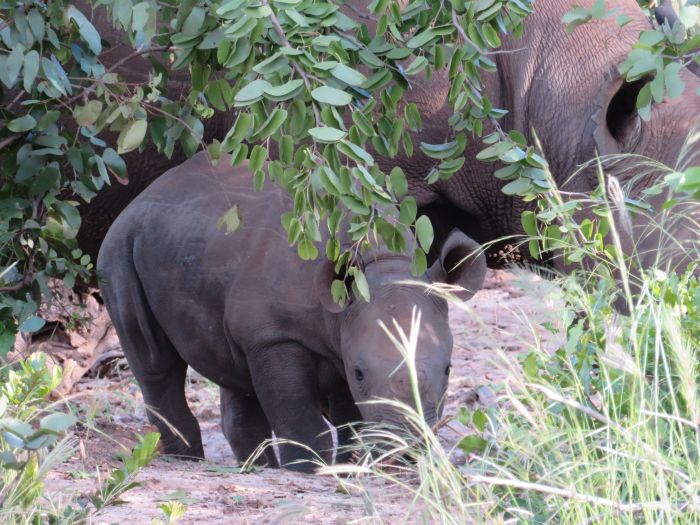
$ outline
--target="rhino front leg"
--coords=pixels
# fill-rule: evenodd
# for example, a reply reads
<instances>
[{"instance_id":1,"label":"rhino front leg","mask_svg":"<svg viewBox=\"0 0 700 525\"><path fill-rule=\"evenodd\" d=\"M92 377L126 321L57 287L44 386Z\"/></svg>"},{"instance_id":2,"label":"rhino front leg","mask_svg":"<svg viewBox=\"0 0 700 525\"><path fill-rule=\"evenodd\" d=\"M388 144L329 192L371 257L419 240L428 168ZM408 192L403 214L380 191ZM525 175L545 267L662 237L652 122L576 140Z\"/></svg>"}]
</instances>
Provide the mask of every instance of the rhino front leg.
<instances>
[{"instance_id":1,"label":"rhino front leg","mask_svg":"<svg viewBox=\"0 0 700 525\"><path fill-rule=\"evenodd\" d=\"M353 398L348 386L346 384L343 389L330 395L328 399L329 403L329 414L331 423L336 427L338 438L338 449L336 457L336 463L342 463L349 462L352 457L352 450L353 438L355 430L353 423L357 423L362 421L362 416Z\"/></svg>"},{"instance_id":2,"label":"rhino front leg","mask_svg":"<svg viewBox=\"0 0 700 525\"><path fill-rule=\"evenodd\" d=\"M242 463L248 460L262 443L271 438L271 427L255 394L245 395L220 387L222 427L223 431L237 459ZM275 468L279 466L273 450L270 446L255 460L255 464Z\"/></svg>"},{"instance_id":3,"label":"rhino front leg","mask_svg":"<svg viewBox=\"0 0 700 525\"><path fill-rule=\"evenodd\" d=\"M315 357L312 353L297 343L287 343L261 349L248 356L248 361L255 391L266 416L279 442L280 462L283 467L302 472L313 472L316 468L312 461L320 458L329 464L332 458L332 437L322 415L317 386L317 365Z\"/></svg>"}]
</instances>

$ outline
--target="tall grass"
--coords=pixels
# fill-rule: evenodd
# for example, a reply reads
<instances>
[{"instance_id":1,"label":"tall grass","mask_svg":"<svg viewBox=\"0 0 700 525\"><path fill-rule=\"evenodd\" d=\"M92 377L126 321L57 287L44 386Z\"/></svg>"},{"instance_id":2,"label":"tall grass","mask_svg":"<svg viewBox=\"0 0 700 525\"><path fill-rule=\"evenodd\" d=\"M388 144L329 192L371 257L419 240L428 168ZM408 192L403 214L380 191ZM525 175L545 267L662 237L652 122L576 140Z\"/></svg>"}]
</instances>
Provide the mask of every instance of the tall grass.
<instances>
[{"instance_id":1,"label":"tall grass","mask_svg":"<svg viewBox=\"0 0 700 525\"><path fill-rule=\"evenodd\" d=\"M696 202L685 200L652 217L631 216L618 182L603 175L602 163L599 167L601 190L577 208L564 204L573 198L556 192L541 198L540 235L533 239L541 250L557 248L568 270L556 278L565 307L563 317L569 320L560 349L551 353L535 338L530 353L518 367L504 356L501 361L507 377L501 388L496 408L471 419L475 435L461 443L470 452L466 460L454 465L432 430L422 420L419 410L402 407L414 428L414 438L396 431L370 430L362 438L360 463L353 466L337 466L326 472L352 474L345 482L371 497L366 482L379 477L410 496L411 505L406 507L405 521L428 523L700 523L700 283L695 276L695 264L676 275L677 265L695 261L700 238L694 221ZM417 322L408 335L392 329L394 344L404 353L410 366L415 350ZM671 251L654 252L650 239L686 258L657 257ZM631 253L628 241L632 231L641 242ZM680 220L684 222L683 238L674 238ZM594 219L584 226L581 212ZM377 441L385 443L381 448L371 445Z\"/></svg>"}]
</instances>

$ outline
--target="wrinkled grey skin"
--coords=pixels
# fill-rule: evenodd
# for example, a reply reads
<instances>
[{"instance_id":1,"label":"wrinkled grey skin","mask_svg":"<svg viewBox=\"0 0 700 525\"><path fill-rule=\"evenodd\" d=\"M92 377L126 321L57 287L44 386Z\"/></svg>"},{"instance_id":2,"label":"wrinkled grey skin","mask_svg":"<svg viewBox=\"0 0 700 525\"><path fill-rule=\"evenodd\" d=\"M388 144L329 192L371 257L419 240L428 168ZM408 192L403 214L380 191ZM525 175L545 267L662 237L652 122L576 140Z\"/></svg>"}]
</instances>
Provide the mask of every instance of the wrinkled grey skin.
<instances>
[{"instance_id":1,"label":"wrinkled grey skin","mask_svg":"<svg viewBox=\"0 0 700 525\"><path fill-rule=\"evenodd\" d=\"M103 280L101 290L129 363L141 387L145 402L184 436L186 444L158 417L150 417L162 434L166 454L203 458L199 427L183 396L185 375L188 365L220 386L223 429L237 457L243 462L273 431L278 438L303 443L329 462L332 443L322 416L324 411L335 426L358 421L401 423L400 415L391 406L361 403L381 396L414 405L408 370L399 353L377 321L381 321L393 330L392 317L409 334L414 306L422 315L416 360L422 404L427 422L434 424L439 418L447 385L452 345L445 300L426 292L425 287L400 283L411 279L409 258L380 247L363 257L363 265L371 293L371 301L354 300L344 309L334 303L330 293L331 280L336 278L332 264L322 259L303 262L288 244L279 216L292 205L284 192L276 187L260 193L252 192L252 178L245 167L231 168L226 157L215 168L210 165L204 152L163 175L127 207L111 227L100 252L97 268ZM459 231L449 237L441 256L421 280L446 282L474 290L480 287L487 269L483 254L470 258L452 271L446 272L479 246ZM296 446L280 445L281 465L308 471L313 465L290 462L313 458L309 452ZM239 206L244 220L241 229L228 235L216 227L217 220L235 203ZM264 459L270 465L278 464L270 451ZM340 434L340 444L347 444L349 429Z\"/></svg>"},{"instance_id":2,"label":"wrinkled grey skin","mask_svg":"<svg viewBox=\"0 0 700 525\"><path fill-rule=\"evenodd\" d=\"M619 29L613 17L581 26L568 36L560 19L573 2L562 0L537 0L534 14L527 20L522 40L505 39L503 49L492 57L498 64L498 73L485 76L486 92L494 106L510 110L501 123L504 130L516 129L524 133L530 143L535 142L535 131L557 181L568 191L583 192L592 190L598 182L595 170L588 170L568 181L577 166L595 156L629 152L646 156L674 166L678 163L683 142L700 112L700 98L696 94L700 81L687 71L681 74L687 88L682 98L654 106L651 123L641 122L634 109L636 96L644 83L624 84L617 74L617 67L625 58L641 31L649 29L650 24L634 0L620 0L614 4L633 21ZM407 173L411 194L417 199L421 212L430 215L436 230L436 240L429 261L434 261L446 236L456 227L482 244L522 233L520 217L527 204L501 193L503 182L493 177L494 165L476 161L475 154L484 146L477 140L470 140L464 168L449 180L429 186L424 179L434 162L418 152L413 158L379 159L386 171L398 163ZM132 182L126 187L113 186L84 209L84 225L80 235L81 246L94 254L109 224L131 199L168 167L180 162L182 157L169 161L151 151L130 154L127 159ZM444 78L435 75L432 80L416 79L406 94L406 100L417 103L423 116L424 128L413 140L435 143L448 139L446 122L451 112L446 100L449 85ZM209 137L224 135L229 122L226 116L217 116L205 126ZM638 243L649 220L639 217L633 233L622 240L630 247ZM508 240L489 247L489 266L498 267L504 263L496 254ZM610 172L619 176L623 185L640 170L626 170L619 164ZM119 71L132 79L142 67L137 63ZM658 255L653 239L647 239L647 260ZM679 161L685 165L699 152L697 144ZM652 184L654 177L648 175L635 186L637 191ZM595 0L577 0L577 4L590 8ZM362 11L368 2L355 1L355 5ZM355 12L345 7L343 12L356 19ZM679 225L678 230L687 230L695 238L688 226ZM372 31L375 22L363 19ZM674 264L685 262L675 257ZM103 20L97 27L107 27Z\"/></svg>"},{"instance_id":3,"label":"wrinkled grey skin","mask_svg":"<svg viewBox=\"0 0 700 525\"><path fill-rule=\"evenodd\" d=\"M534 14L526 21L522 40L505 39L502 52L492 57L498 64L498 73L485 77L486 92L495 107L505 108L510 112L500 123L504 130L519 129L532 144L536 135L550 164L552 174L565 191L588 192L599 184L595 170L589 169L569 180L579 165L600 154L635 153L673 166L697 162L700 147L697 142L679 159L686 138L700 114L699 79L685 70L681 76L687 87L682 98L654 105L650 123L642 122L635 110L636 97L644 82L623 85L616 68L625 58L641 32L651 27L634 0L619 0L614 6L633 20L623 28L617 27L614 17L581 26L568 36L561 20L573 2L558 0L537 0ZM480 162L474 156L484 146L475 139L467 149L465 167L449 180L428 186L419 174L426 174L432 161L419 156L413 159L399 159L399 164L409 168L410 193L416 197L422 212L428 212L437 230L444 236L456 226L481 243L524 233L519 218L528 205L520 199L506 196L501 191L504 182L493 177L494 165ZM448 86L439 80L415 84L406 97L420 106L426 127L421 138L435 143L447 138L445 123L450 114L446 99ZM609 169L608 173L619 177L623 186L641 171L629 168L631 160ZM648 220L638 216L633 234L622 239L630 247L639 242ZM635 193L657 181L657 173L636 181ZM498 267L499 261L492 255L510 240L494 244L488 265ZM578 0L577 4L590 8L595 0ZM382 165L387 168L392 164L387 161ZM655 250L647 258L658 255ZM683 263L676 257L675 264Z\"/></svg>"}]
</instances>

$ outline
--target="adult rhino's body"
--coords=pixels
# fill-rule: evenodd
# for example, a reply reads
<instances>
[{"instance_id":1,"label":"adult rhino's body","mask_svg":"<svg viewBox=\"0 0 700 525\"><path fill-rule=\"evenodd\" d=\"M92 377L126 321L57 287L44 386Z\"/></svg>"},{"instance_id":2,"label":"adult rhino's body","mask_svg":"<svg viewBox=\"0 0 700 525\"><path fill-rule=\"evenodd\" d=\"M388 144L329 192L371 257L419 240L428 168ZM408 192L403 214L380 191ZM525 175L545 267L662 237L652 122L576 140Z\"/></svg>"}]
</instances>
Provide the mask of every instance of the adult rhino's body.
<instances>
[{"instance_id":1,"label":"adult rhino's body","mask_svg":"<svg viewBox=\"0 0 700 525\"><path fill-rule=\"evenodd\" d=\"M641 122L635 110L636 95L648 79L625 85L617 74L617 67L625 58L641 32L652 28L635 0L620 0L614 4L620 14L625 14L632 20L620 29L614 17L595 21L577 28L570 36L561 21L573 2L562 0L537 0L534 13L526 20L523 39L504 38L503 47L493 58L498 64L498 73L484 75L485 92L494 105L510 112L501 122L503 129L519 129L533 144L536 133L555 178L568 191L590 191L599 183L593 170L583 172L572 180L567 180L578 165L596 156L622 152L636 153L675 167L687 134L700 114L699 79L685 70L681 75L687 89L680 99L654 105L650 123ZM474 156L483 146L479 140L470 140L464 168L449 180L429 185L424 180L434 161L418 152L412 158L380 159L380 164L388 170L398 163L407 174L411 194L417 199L421 212L429 215L436 226L437 248L455 226L482 243L522 233L520 216L526 205L519 198L506 196L501 191L504 182L493 177L494 165L477 161ZM149 151L146 155L130 154L127 159L132 182L126 187L114 186L85 208L81 245L95 254L110 223L129 201L169 166L176 165ZM404 99L417 103L423 116L424 128L413 140L436 143L449 139L447 121L452 112L446 98L450 84L438 74L430 80L416 79ZM207 123L205 128L214 135L223 133L230 116L222 115ZM625 180L639 171L623 171L619 163L616 170ZM127 78L136 77L138 69L120 69ZM591 8L595 0L577 0L576 4ZM654 180L648 176L637 188L649 186ZM345 8L346 15L357 18L356 11ZM498 257L490 257L490 264L499 266ZM489 249L495 254L500 249L497 243ZM353 2L362 11L366 2ZM373 20L362 19L372 30ZM697 144L687 153L698 154ZM683 161L688 162L692 155L686 155Z\"/></svg>"},{"instance_id":2,"label":"adult rhino's body","mask_svg":"<svg viewBox=\"0 0 700 525\"><path fill-rule=\"evenodd\" d=\"M537 0L533 14L526 20L522 39L505 38L501 52L492 57L498 65L498 73L484 76L485 91L494 106L507 109L509 113L499 123L504 130L514 129L523 133L531 145L539 141L556 182L567 192L590 192L600 183L595 169L588 169L571 178L579 166L599 155L629 153L654 159L672 167L696 163L700 157L700 141L685 147L689 135L700 123L700 79L688 71L680 72L686 87L682 98L653 105L651 120L643 123L636 110L637 94L652 77L626 84L617 71L642 32L651 29L650 23L634 0L615 1L616 14L625 14L632 20L620 29L613 17L579 26L570 36L561 20L573 2L558 0ZM429 186L422 177L435 162L426 158L400 159L399 164L408 168L412 195L416 197L420 208L428 211L437 229L445 234L456 226L481 243L523 234L520 217L528 204L518 197L507 196L500 190L506 182L493 177L493 171L500 166L477 161L476 154L485 146L476 139L467 149L465 167L450 179ZM428 116L424 120L426 126L420 139L435 142L448 139L445 124L452 111L445 102L449 86L440 80L418 82L407 94L408 99L417 103ZM623 184L643 171L632 167L640 158L617 163L606 172L618 176ZM650 173L645 167L646 176L637 182L633 191L638 192L657 181L659 173ZM622 239L627 246L637 243L648 220L640 219L632 239ZM499 258L495 254L507 240L493 246L489 263L498 266ZM583 0L574 3L590 9L594 0Z\"/></svg>"},{"instance_id":3,"label":"adult rhino's body","mask_svg":"<svg viewBox=\"0 0 700 525\"><path fill-rule=\"evenodd\" d=\"M166 453L203 457L199 428L184 398L184 381L188 364L221 387L223 428L238 458L243 462L274 431L277 437L302 443L330 461L331 442L322 415L323 406L335 426L362 420L398 423L401 417L391 407L357 404L379 396L412 404L413 392L400 354L377 323L382 321L391 328L394 317L408 334L414 306L423 312L418 344L416 366L425 418L433 424L439 415L447 383L452 345L446 302L418 287L398 283L410 279L410 258L393 254L380 246L365 255L362 262L372 296L370 303L357 299L343 310L331 300L330 285L335 276L332 264L322 260L302 261L288 242L279 215L292 204L282 190L272 187L261 193L252 192L252 177L245 168L230 168L228 157L212 167L205 153L201 153L167 173L134 200L111 227L97 260L102 293L130 365L142 389L145 401L160 416L151 418L162 433ZM442 261L450 267L478 246L461 233L452 235L441 258L423 279L447 281L477 290L487 269L482 254L454 271L446 273ZM235 203L244 217L240 230L228 235L215 224ZM311 457L303 448L281 446L282 464ZM172 424L187 441L180 440L167 424ZM275 464L274 455L268 454L268 463Z\"/></svg>"}]
</instances>

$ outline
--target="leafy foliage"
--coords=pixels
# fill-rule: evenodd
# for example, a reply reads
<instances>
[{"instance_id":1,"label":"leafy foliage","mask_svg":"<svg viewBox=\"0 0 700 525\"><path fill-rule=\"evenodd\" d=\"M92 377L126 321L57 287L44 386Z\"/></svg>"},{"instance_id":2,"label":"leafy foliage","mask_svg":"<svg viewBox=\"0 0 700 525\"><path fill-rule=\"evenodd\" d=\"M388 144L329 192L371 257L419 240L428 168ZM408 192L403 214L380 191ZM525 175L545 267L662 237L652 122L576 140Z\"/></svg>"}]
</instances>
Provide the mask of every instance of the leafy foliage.
<instances>
[{"instance_id":1,"label":"leafy foliage","mask_svg":"<svg viewBox=\"0 0 700 525\"><path fill-rule=\"evenodd\" d=\"M8 349L15 331L34 332L44 325L37 308L50 299L49 279L62 276L69 287L88 276L93 264L75 243L81 219L76 209L77 199L88 201L113 178L124 182L128 177L122 155L153 144L159 153L171 157L177 147L190 156L201 146L215 159L230 153L233 165L247 160L258 189L269 180L284 187L293 196L294 208L281 219L289 238L303 259L314 259L324 252L341 273L354 266L358 253L379 238L393 250L413 253L413 273L423 273L432 238L427 219L420 216L401 168L387 169L398 155L410 157L419 151L433 161L425 176L430 184L451 177L463 167L466 143L492 126L497 131L482 138L488 147L478 158L506 164L496 175L509 182L503 190L510 195L525 195L548 189L545 162L518 132L503 133L497 121L504 115L483 92L482 73L496 71L492 54L506 35L520 35L533 0L452 0L446 4L418 1L374 0L363 10L322 0L188 0L174 4L152 0L101 0L95 5L57 0L40 4L27 0L0 6L0 74L3 126L0 136L0 354ZM653 73L657 77L639 96L643 117L651 100L680 94L679 69L697 56L696 6L690 3L681 10L681 23L645 33L621 69L629 80ZM451 83L447 99L452 108L442 143L413 142L423 123L418 106L404 99L408 90L439 72ZM203 145L203 132L208 120L217 112L235 112L237 120L222 140ZM571 26L616 14L601 1L590 12L576 7L565 19ZM141 82L129 82L117 73L147 59L150 65ZM219 223L228 232L235 231L243 219L234 208ZM419 228L416 245L405 246L404 229ZM92 24L103 8L115 30ZM349 294L341 279L332 292L341 303ZM324 227L332 234L324 247L319 245ZM125 43L127 53L114 60L116 47Z\"/></svg>"},{"instance_id":2,"label":"leafy foliage","mask_svg":"<svg viewBox=\"0 0 700 525\"><path fill-rule=\"evenodd\" d=\"M234 164L247 159L259 188L267 177L286 188L294 198L294 210L282 221L301 258L317 258L322 223L334 234L325 247L326 256L338 263L338 269L351 266L358 251L380 237L393 249L414 251L414 272L423 273L431 235L422 234L419 246L405 246L401 232L419 219L400 168L384 174L373 155L391 159L401 151L411 157L415 148L410 134L422 128L417 106L401 102L414 80L446 68L454 85L449 98L455 109L446 143L417 145L435 163L427 179L447 178L461 167L468 133L481 134L484 121L502 116L483 94L479 72L495 70L486 50L500 46L499 33L520 32L531 2L523 0L465 2L457 0L446 8L436 4L374 1L353 20L332 3L307 0L251 2L247 0L187 1L173 5L156 1L102 0L112 20L134 52L106 67L104 60L118 44L93 25L90 11L62 0L39 5L29 1L3 6L1 73L5 127L0 131L2 191L0 205L0 320L5 331L35 331L43 325L36 313L41 302L49 299L48 278L64 276L69 286L87 276L93 262L78 249L75 239L81 221L71 194L87 201L114 177L121 180L128 176L121 155L143 147L148 139L167 157L179 146L190 156L201 144L205 122L216 112L236 110L237 121L223 140L205 145L214 159L230 152ZM130 85L115 70L147 55L153 68L144 84ZM187 67L192 78L191 90L173 93L168 77ZM222 222L230 232L241 221L233 211ZM107 131L117 133L116 145L108 142ZM266 165L273 149L280 154ZM392 206L402 200L401 214ZM348 292L337 289L340 301Z\"/></svg>"},{"instance_id":3,"label":"leafy foliage","mask_svg":"<svg viewBox=\"0 0 700 525\"><path fill-rule=\"evenodd\" d=\"M76 451L76 440L69 435L69 431L78 422L74 415L56 409L48 403L48 397L61 382L62 370L58 367L48 367L46 354L37 353L11 367L5 367L0 372L0 475L0 521L10 523L71 523L83 522L114 502L121 494L138 485L134 479L139 470L154 458L159 437L158 433L151 433L142 438L129 456L124 458L122 467L113 470L109 477L90 498L91 507L81 499L77 499L74 503L57 508L43 492L43 481L52 468Z\"/></svg>"}]
</instances>

